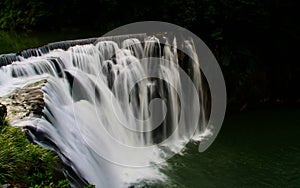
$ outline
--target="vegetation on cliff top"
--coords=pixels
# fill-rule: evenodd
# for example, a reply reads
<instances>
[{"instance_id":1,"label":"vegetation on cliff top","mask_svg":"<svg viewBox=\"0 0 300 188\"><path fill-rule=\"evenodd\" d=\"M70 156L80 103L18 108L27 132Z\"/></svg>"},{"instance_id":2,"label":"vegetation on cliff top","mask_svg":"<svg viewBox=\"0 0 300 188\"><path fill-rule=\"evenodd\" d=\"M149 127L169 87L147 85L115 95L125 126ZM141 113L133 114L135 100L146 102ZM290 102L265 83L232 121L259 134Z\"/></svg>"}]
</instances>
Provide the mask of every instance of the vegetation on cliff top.
<instances>
[{"instance_id":1,"label":"vegetation on cliff top","mask_svg":"<svg viewBox=\"0 0 300 188\"><path fill-rule=\"evenodd\" d=\"M37 145L30 142L26 137L25 133L22 129L9 126L6 120L4 119L3 114L0 114L0 185L8 184L14 187L35 187L33 188L42 187L56 188L61 187L69 187L69 182L65 180L58 168L59 158L52 152L44 149Z\"/></svg>"}]
</instances>

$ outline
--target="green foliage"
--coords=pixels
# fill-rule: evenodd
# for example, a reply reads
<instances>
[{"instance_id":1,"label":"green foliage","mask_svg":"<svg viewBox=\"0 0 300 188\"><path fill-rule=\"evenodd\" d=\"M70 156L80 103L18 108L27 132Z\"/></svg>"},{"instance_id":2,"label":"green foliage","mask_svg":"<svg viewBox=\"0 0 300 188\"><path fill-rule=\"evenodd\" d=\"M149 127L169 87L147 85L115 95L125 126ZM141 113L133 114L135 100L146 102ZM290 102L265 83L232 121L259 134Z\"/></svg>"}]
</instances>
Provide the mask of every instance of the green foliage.
<instances>
[{"instance_id":1,"label":"green foliage","mask_svg":"<svg viewBox=\"0 0 300 188\"><path fill-rule=\"evenodd\" d=\"M35 144L30 143L26 138L25 133L21 129L8 126L5 120L1 119L0 136L0 185L7 183L19 187L47 187L51 188L58 187L68 187L68 183L66 180L62 180L54 184L56 174L58 172L55 166L58 162L58 157L51 152L46 150Z\"/></svg>"},{"instance_id":2,"label":"green foliage","mask_svg":"<svg viewBox=\"0 0 300 188\"><path fill-rule=\"evenodd\" d=\"M95 188L97 186L93 185L89 185L85 186L85 188Z\"/></svg>"},{"instance_id":3,"label":"green foliage","mask_svg":"<svg viewBox=\"0 0 300 188\"><path fill-rule=\"evenodd\" d=\"M0 54L14 53L31 48L36 48L51 42L55 42L63 40L68 40L82 38L87 38L92 37L99 36L99 33L97 32L92 31L88 32L84 32L84 33L76 31L72 32L62 32L58 31L52 32L38 32L10 31L1 31L0 29Z\"/></svg>"},{"instance_id":4,"label":"green foliage","mask_svg":"<svg viewBox=\"0 0 300 188\"><path fill-rule=\"evenodd\" d=\"M0 28L3 29L23 29L27 30L37 25L41 19L42 18L47 14L45 10L44 9L44 4L42 1L36 0L30 0L26 1L20 0L4 0L0 1Z\"/></svg>"},{"instance_id":5,"label":"green foliage","mask_svg":"<svg viewBox=\"0 0 300 188\"><path fill-rule=\"evenodd\" d=\"M0 54L13 53L26 49L36 47L39 45L41 45L41 43L37 37L33 37L31 36L27 33L22 34L14 32L9 32L1 31L0 29Z\"/></svg>"},{"instance_id":6,"label":"green foliage","mask_svg":"<svg viewBox=\"0 0 300 188\"><path fill-rule=\"evenodd\" d=\"M61 180L56 183L56 184L52 182L50 184L46 184L42 182L42 183L38 185L31 186L28 188L69 188L70 186L69 181L67 180Z\"/></svg>"}]
</instances>

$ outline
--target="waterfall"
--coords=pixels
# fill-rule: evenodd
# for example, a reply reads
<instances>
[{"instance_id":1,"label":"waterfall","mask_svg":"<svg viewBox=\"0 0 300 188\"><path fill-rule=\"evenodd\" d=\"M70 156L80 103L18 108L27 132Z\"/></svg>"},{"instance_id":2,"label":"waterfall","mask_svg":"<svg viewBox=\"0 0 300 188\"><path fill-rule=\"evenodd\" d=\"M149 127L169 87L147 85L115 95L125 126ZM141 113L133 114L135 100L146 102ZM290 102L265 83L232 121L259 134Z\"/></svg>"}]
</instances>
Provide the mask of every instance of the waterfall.
<instances>
[{"instance_id":1,"label":"waterfall","mask_svg":"<svg viewBox=\"0 0 300 188\"><path fill-rule=\"evenodd\" d=\"M56 151L62 160L69 168L64 171L65 175L70 178L73 186L81 186L88 183L93 184L97 187L127 187L134 183L144 180L152 181L163 180L167 178L159 169L166 165L165 160L182 150L187 142L192 138L203 138L203 134L209 133L209 129L206 124L207 114L205 105L207 93L203 89L203 82L198 58L192 40L186 40L179 43L174 36L172 40L165 37L147 36L141 35L137 37L127 36L122 38L112 37L90 39L86 41L61 42L9 56L1 60L0 77L0 97L6 96L16 89L43 79L48 80L43 89L45 105L42 118L29 118L11 123L16 126L26 126L30 131L31 136L35 142L46 148ZM184 53L178 50L179 45L184 49Z\"/></svg>"}]
</instances>

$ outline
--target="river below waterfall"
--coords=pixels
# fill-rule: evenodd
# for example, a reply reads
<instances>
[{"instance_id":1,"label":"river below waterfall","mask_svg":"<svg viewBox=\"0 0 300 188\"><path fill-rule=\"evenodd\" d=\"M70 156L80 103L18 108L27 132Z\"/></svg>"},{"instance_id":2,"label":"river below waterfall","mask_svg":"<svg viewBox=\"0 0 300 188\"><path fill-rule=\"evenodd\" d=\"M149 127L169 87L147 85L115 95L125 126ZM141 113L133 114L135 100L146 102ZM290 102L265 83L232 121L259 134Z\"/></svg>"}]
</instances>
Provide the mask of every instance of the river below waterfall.
<instances>
[{"instance_id":1,"label":"river below waterfall","mask_svg":"<svg viewBox=\"0 0 300 188\"><path fill-rule=\"evenodd\" d=\"M221 130L217 138L208 150L199 154L197 144L192 143L188 145L183 156L177 155L168 161L169 167L163 171L169 176L167 182L162 184L158 184L154 187L177 187L190 188L197 187L201 188L212 187L300 187L300 144L299 140L300 130L300 121L299 117L300 113L299 109L277 108L269 109L259 110L230 115L226 117Z\"/></svg>"}]
</instances>

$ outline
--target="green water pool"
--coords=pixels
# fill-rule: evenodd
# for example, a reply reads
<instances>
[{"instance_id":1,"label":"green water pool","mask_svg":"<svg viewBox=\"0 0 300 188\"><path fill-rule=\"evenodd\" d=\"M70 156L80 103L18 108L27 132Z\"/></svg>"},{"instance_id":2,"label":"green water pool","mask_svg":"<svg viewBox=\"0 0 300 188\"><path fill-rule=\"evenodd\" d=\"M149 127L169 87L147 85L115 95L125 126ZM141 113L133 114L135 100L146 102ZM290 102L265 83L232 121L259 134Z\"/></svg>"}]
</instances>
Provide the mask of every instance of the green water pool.
<instances>
[{"instance_id":1,"label":"green water pool","mask_svg":"<svg viewBox=\"0 0 300 188\"><path fill-rule=\"evenodd\" d=\"M271 109L266 110L259 110L227 116L220 132L217 138L211 146L203 153L198 152L198 147L196 143L192 143L187 146L183 156L178 155L169 160L167 169L161 170L169 177L167 182L149 186L150 187L181 187L185 188L218 187L300 187L300 109Z\"/></svg>"}]
</instances>

